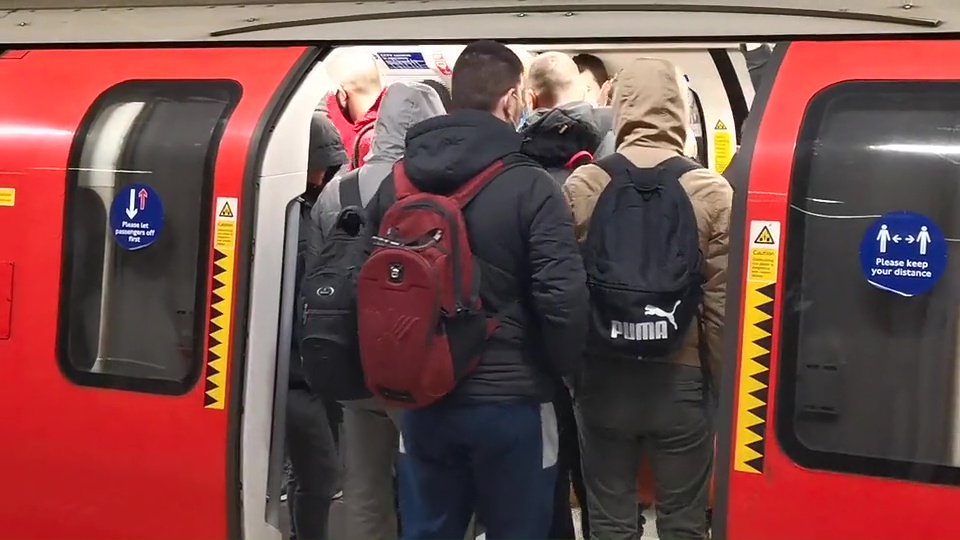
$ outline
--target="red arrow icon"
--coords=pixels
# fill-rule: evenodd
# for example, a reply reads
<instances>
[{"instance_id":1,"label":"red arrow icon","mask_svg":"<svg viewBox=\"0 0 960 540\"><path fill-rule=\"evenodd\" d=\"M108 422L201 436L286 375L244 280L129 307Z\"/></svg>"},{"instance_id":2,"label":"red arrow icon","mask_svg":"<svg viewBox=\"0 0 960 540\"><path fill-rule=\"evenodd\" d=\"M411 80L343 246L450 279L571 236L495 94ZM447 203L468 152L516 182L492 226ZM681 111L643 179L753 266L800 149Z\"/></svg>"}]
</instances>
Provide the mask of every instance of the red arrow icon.
<instances>
[{"instance_id":1,"label":"red arrow icon","mask_svg":"<svg viewBox=\"0 0 960 540\"><path fill-rule=\"evenodd\" d=\"M139 210L144 210L148 196L148 192L144 189L141 189L138 194L139 200Z\"/></svg>"}]
</instances>

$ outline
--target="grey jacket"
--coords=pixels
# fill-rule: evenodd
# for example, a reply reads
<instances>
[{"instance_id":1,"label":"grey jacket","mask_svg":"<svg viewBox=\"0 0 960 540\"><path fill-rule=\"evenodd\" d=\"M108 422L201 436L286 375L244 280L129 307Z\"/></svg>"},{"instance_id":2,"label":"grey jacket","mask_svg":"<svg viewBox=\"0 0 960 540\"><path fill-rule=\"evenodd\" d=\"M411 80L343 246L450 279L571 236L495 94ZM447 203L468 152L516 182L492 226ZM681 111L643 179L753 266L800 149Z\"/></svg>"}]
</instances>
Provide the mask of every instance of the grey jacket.
<instances>
[{"instance_id":1,"label":"grey jacket","mask_svg":"<svg viewBox=\"0 0 960 540\"><path fill-rule=\"evenodd\" d=\"M335 179L325 188L311 215L312 220L319 225L320 238L311 242L311 248L317 249L334 224L341 209L340 198L340 183L350 174L358 174L362 205L366 206L379 188L382 181L389 176L396 161L403 157L406 133L410 127L422 121L446 113L437 92L425 84L410 82L400 82L390 85L382 99L378 119L375 125L371 155L358 170Z\"/></svg>"}]
</instances>

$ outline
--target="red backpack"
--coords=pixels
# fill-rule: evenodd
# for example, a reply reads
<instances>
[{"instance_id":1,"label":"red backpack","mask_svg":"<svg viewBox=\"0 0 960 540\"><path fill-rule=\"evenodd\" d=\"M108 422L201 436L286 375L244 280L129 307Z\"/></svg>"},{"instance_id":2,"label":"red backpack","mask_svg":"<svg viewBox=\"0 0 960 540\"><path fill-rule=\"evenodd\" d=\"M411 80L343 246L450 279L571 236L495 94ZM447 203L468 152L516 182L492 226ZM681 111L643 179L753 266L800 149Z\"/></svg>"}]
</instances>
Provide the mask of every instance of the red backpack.
<instances>
[{"instance_id":1,"label":"red backpack","mask_svg":"<svg viewBox=\"0 0 960 540\"><path fill-rule=\"evenodd\" d=\"M503 161L497 161L450 195L421 192L411 184L401 160L392 168L397 200L385 214L371 255L359 272L357 290L359 347L367 388L390 404L405 408L419 408L430 404L450 393L462 378L475 368L486 340L498 326L496 319L486 316L479 296L480 272L471 250L463 210L480 191L505 168Z\"/></svg>"}]
</instances>

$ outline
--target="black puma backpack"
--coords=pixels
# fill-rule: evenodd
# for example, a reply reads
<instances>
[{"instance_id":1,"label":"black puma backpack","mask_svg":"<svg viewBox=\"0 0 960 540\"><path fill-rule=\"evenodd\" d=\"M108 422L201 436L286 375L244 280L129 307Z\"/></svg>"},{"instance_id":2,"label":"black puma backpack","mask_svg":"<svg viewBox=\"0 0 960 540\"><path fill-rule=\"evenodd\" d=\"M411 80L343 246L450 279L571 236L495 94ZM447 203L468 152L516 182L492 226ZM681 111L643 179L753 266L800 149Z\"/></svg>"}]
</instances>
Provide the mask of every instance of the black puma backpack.
<instances>
[{"instance_id":1,"label":"black puma backpack","mask_svg":"<svg viewBox=\"0 0 960 540\"><path fill-rule=\"evenodd\" d=\"M697 221L691 201L678 180L685 174L701 166L682 156L673 157L652 168L638 168L618 152L594 162L612 178L597 200L583 248L591 305L588 346L591 356L603 358L662 359L680 347L694 320L699 316L704 282Z\"/></svg>"}]
</instances>

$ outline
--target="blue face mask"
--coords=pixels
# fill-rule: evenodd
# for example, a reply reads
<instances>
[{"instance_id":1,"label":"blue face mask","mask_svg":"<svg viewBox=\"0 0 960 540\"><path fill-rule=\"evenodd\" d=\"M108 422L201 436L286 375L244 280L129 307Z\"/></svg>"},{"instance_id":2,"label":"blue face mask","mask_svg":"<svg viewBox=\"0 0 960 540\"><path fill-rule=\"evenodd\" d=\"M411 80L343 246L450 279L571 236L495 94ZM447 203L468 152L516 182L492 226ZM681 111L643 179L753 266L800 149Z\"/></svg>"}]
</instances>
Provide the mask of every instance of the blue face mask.
<instances>
[{"instance_id":1,"label":"blue face mask","mask_svg":"<svg viewBox=\"0 0 960 540\"><path fill-rule=\"evenodd\" d=\"M521 116L515 129L519 132L526 126L526 122L528 117L528 113L526 109L521 111Z\"/></svg>"}]
</instances>

